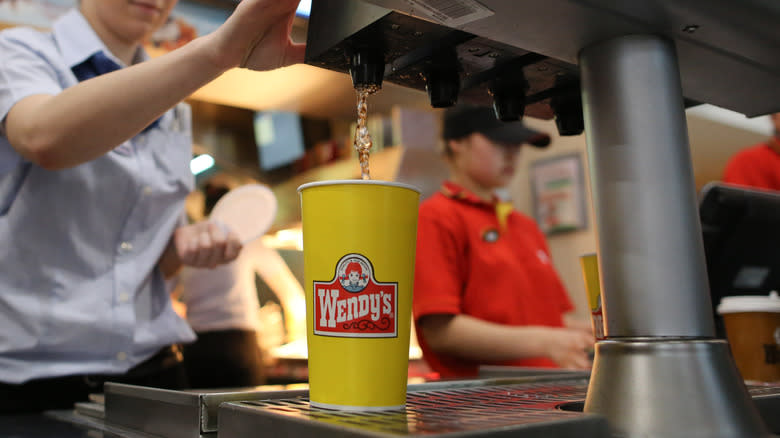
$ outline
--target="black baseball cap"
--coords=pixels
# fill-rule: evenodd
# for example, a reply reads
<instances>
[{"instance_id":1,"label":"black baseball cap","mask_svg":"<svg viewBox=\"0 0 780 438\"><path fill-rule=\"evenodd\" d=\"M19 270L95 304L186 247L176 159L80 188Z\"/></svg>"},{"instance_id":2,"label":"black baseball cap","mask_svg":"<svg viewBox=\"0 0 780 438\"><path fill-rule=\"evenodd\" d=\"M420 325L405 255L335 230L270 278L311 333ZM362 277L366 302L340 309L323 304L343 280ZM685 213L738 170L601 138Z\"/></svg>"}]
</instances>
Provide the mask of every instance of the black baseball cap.
<instances>
[{"instance_id":1,"label":"black baseball cap","mask_svg":"<svg viewBox=\"0 0 780 438\"><path fill-rule=\"evenodd\" d=\"M537 147L547 147L550 143L550 135L534 130L526 126L520 121L503 122L497 118L492 108L488 107L461 104L445 110L443 126L443 140L457 139L465 137L473 133L479 133L496 143L505 144L530 144Z\"/></svg>"}]
</instances>

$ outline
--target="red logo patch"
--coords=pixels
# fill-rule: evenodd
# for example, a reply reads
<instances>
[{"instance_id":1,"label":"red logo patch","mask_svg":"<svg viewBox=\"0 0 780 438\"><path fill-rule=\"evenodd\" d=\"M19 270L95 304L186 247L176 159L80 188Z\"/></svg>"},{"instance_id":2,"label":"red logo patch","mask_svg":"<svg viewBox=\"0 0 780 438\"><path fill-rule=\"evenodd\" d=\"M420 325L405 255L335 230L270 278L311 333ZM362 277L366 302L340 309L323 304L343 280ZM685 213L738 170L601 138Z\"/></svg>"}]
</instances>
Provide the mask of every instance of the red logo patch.
<instances>
[{"instance_id":1,"label":"red logo patch","mask_svg":"<svg viewBox=\"0 0 780 438\"><path fill-rule=\"evenodd\" d=\"M397 283L380 283L375 280L372 264L366 257L360 254L352 253L342 257L336 265L335 277L329 281L314 281L314 313L314 334L323 336L346 337L397 337Z\"/></svg>"}]
</instances>

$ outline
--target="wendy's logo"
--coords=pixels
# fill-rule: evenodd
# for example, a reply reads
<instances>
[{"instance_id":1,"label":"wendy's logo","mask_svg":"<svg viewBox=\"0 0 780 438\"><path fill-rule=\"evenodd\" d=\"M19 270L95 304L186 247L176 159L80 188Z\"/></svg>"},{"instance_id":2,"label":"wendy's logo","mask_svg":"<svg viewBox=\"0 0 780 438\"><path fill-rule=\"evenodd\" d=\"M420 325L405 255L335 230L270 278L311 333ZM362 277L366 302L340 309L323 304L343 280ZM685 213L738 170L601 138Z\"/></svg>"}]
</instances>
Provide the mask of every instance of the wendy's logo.
<instances>
[{"instance_id":1,"label":"wendy's logo","mask_svg":"<svg viewBox=\"0 0 780 438\"><path fill-rule=\"evenodd\" d=\"M337 274L340 283L346 291L356 293L362 291L368 283L372 268L368 261L365 257L357 255L350 255L352 256L343 257L339 262L337 266Z\"/></svg>"},{"instance_id":2,"label":"wendy's logo","mask_svg":"<svg viewBox=\"0 0 780 438\"><path fill-rule=\"evenodd\" d=\"M314 335L342 337L397 337L397 282L377 282L374 276L373 266L367 257L360 254L353 253L343 256L336 264L334 279L327 281L313 281L313 301Z\"/></svg>"}]
</instances>

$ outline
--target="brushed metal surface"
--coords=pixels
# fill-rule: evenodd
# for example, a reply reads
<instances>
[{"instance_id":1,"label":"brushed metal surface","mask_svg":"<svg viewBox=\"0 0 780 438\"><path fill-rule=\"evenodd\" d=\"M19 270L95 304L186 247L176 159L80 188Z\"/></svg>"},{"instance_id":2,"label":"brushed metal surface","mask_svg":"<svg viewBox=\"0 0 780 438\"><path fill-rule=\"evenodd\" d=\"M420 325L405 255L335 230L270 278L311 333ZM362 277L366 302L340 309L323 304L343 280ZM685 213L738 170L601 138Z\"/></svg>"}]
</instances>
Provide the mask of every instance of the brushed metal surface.
<instances>
[{"instance_id":1,"label":"brushed metal surface","mask_svg":"<svg viewBox=\"0 0 780 438\"><path fill-rule=\"evenodd\" d=\"M714 337L714 319L712 314L694 181L674 45L670 40L651 35L631 35L610 40L585 48L580 55L584 108L594 210L599 233L599 258L606 337L636 336Z\"/></svg>"},{"instance_id":2,"label":"brushed metal surface","mask_svg":"<svg viewBox=\"0 0 780 438\"><path fill-rule=\"evenodd\" d=\"M563 431L571 436L588 436L574 434L568 427L582 424L577 417L589 418L590 425L582 432L589 435L596 413L583 416L582 412L588 386L587 372L572 372L563 377L559 370L532 370L515 367L491 368L495 378L431 382L409 385L409 392L419 392L420 403L407 416L368 416L369 423L379 422L384 427L405 429L408 435L483 436L534 436L549 437L562 436ZM294 397L260 402L228 402L222 406L242 407L226 416L220 416L220 432L201 433L199 437L251 436L255 437L300 436L317 436L318 424L306 425L316 419L301 416L308 410L305 391ZM0 416L0 436L35 438L93 438L97 436L108 438L145 438L158 435L106 422L100 417L82 415L76 410L62 410L33 415L14 415ZM746 382L748 391L766 424L773 433L780 433L780 382ZM335 421L336 431L343 432L346 428L351 435L332 433L338 436L377 436L377 434L358 426L361 415L354 413L343 415L333 414L330 419ZM259 427L259 423L268 419L256 419L256 411L274 407L271 425ZM191 437L186 430L180 430L172 436L183 438ZM531 424L523 429L511 427L529 419ZM570 424L562 429L555 419L566 419ZM563 416L539 411L567 411ZM409 425L399 425L400 418L410 421ZM553 420L550 428L545 426L544 419ZM159 401L146 402L160 409ZM291 415L280 415L280 407ZM300 423L291 426L286 424L292 420ZM176 418L168 418L174 428ZM281 435L284 430L298 432ZM511 425L503 431L501 424Z\"/></svg>"},{"instance_id":3,"label":"brushed metal surface","mask_svg":"<svg viewBox=\"0 0 780 438\"><path fill-rule=\"evenodd\" d=\"M215 433L218 429L218 409L220 404L227 401L248 400L257 400L269 398L297 396L307 394L306 390L286 390L275 387L236 388L221 390L195 390L179 391L108 382L105 386L105 420L107 424L123 426L139 432L148 433L167 438L198 438L202 434Z\"/></svg>"},{"instance_id":4,"label":"brushed metal surface","mask_svg":"<svg viewBox=\"0 0 780 438\"><path fill-rule=\"evenodd\" d=\"M437 382L425 389L418 387L408 393L406 407L397 411L371 412L342 412L311 407L306 397L254 402L224 403L220 409L220 438L236 438L249 436L260 429L269 436L313 436L326 438L347 437L395 437L399 436L460 437L513 437L520 436L529 438L604 437L608 434L607 423L602 417L556 409L557 405L582 395L586 381L582 379L556 380L515 380L505 379L464 384L460 382Z\"/></svg>"},{"instance_id":5,"label":"brushed metal surface","mask_svg":"<svg viewBox=\"0 0 780 438\"><path fill-rule=\"evenodd\" d=\"M628 35L597 43L581 51L583 105L591 170L592 188L599 232L599 259L607 341L597 343L585 411L605 415L616 437L755 437L769 435L747 393L725 341L712 339L715 334L690 156L675 47L668 38L655 35Z\"/></svg>"},{"instance_id":6,"label":"brushed metal surface","mask_svg":"<svg viewBox=\"0 0 780 438\"><path fill-rule=\"evenodd\" d=\"M228 402L220 407L220 424L219 438L236 438L249 436L324 437L381 437L404 436L491 437L518 436L522 437L653 436L649 435L614 435L599 418L604 416L583 413L582 408L588 386L588 379L585 375L563 377L554 370L543 371L535 376L529 375L529 370L505 367L491 370L504 377L460 381L441 381L411 385L406 408L399 411L379 412L344 412L312 408L305 396L292 398L250 402ZM775 416L780 408L780 384L754 382L748 388L765 419ZM709 428L700 432L688 429L682 434L675 432L667 436L708 436ZM712 394L712 389L705 388L706 392L699 394L702 398ZM686 406L682 409L688 413L697 410ZM690 398L691 394L677 394L682 398Z\"/></svg>"},{"instance_id":7,"label":"brushed metal surface","mask_svg":"<svg viewBox=\"0 0 780 438\"><path fill-rule=\"evenodd\" d=\"M678 437L741 438L771 436L737 370L726 341L720 340L698 341L660 341L649 339L624 341L608 340L596 343L594 363L584 407L585 412L603 415L610 420L613 436L626 437L655 437L674 438Z\"/></svg>"}]
</instances>

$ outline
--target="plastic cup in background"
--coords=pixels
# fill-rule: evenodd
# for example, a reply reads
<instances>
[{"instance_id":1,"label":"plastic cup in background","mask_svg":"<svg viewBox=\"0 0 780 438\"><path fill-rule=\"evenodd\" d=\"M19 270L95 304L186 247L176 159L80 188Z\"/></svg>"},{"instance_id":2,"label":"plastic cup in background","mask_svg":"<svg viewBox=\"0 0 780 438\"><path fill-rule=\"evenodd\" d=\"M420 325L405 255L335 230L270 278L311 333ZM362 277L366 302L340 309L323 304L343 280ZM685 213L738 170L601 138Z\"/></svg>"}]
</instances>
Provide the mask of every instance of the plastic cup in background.
<instances>
[{"instance_id":1,"label":"plastic cup in background","mask_svg":"<svg viewBox=\"0 0 780 438\"><path fill-rule=\"evenodd\" d=\"M594 338L598 341L605 339L605 334L600 285L599 274L598 259L596 253L590 253L580 256L580 262L587 294L591 315L591 321Z\"/></svg>"},{"instance_id":2,"label":"plastic cup in background","mask_svg":"<svg viewBox=\"0 0 780 438\"><path fill-rule=\"evenodd\" d=\"M381 410L400 409L405 405L407 382L419 191L410 185L370 180L341 180L305 184L297 188L301 196L305 286L307 313L307 335L310 402L315 407L346 410Z\"/></svg>"},{"instance_id":3,"label":"plastic cup in background","mask_svg":"<svg viewBox=\"0 0 780 438\"><path fill-rule=\"evenodd\" d=\"M744 379L771 382L780 381L780 298L775 291L766 296L738 296L724 297L718 306L717 311L723 318L729 344L737 366Z\"/></svg>"}]
</instances>

